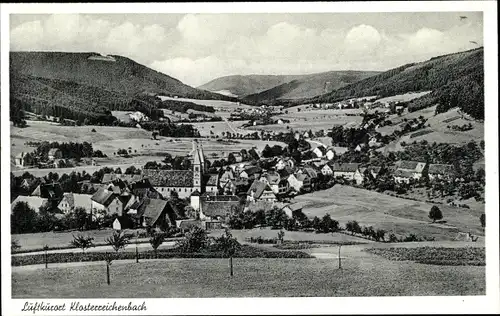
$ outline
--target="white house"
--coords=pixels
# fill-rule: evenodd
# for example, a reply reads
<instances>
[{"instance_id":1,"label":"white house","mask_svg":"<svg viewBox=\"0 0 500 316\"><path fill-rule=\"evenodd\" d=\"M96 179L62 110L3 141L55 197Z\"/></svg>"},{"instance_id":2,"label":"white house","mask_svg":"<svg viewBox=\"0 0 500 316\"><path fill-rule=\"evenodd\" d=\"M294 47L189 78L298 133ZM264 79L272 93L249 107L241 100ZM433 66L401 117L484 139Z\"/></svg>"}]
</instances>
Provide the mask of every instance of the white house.
<instances>
[{"instance_id":1,"label":"white house","mask_svg":"<svg viewBox=\"0 0 500 316\"><path fill-rule=\"evenodd\" d=\"M62 200L58 203L58 208L65 213L71 212L78 207L84 208L89 214L92 208L92 195L87 194L65 193L64 192Z\"/></svg>"}]
</instances>

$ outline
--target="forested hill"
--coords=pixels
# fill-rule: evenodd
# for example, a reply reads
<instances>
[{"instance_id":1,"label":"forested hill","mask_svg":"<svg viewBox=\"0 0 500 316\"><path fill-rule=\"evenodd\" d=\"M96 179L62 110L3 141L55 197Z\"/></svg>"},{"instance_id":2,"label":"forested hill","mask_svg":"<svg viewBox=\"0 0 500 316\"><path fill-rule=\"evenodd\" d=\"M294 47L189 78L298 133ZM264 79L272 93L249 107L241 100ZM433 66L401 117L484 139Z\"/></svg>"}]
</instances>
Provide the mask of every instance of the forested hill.
<instances>
[{"instance_id":1,"label":"forested hill","mask_svg":"<svg viewBox=\"0 0 500 316\"><path fill-rule=\"evenodd\" d=\"M217 78L197 88L209 91L227 91L240 97L261 92L290 81L297 79L302 76L286 75L231 75Z\"/></svg>"},{"instance_id":2,"label":"forested hill","mask_svg":"<svg viewBox=\"0 0 500 316\"><path fill-rule=\"evenodd\" d=\"M408 64L345 86L326 94L308 100L305 102L333 102L348 98L377 95L382 97L411 92L432 90L432 93L411 102L410 107L421 108L438 103L438 112L443 112L453 107L459 107L465 112L479 119L484 119L484 60L483 47L475 49L432 58L426 62Z\"/></svg>"},{"instance_id":3,"label":"forested hill","mask_svg":"<svg viewBox=\"0 0 500 316\"><path fill-rule=\"evenodd\" d=\"M93 118L104 115L109 116L109 110L135 110L137 102L150 108L154 106L151 96L158 94L200 99L218 99L235 101L236 99L207 91L197 89L189 86L176 79L151 69L128 58L114 55L105 56L95 53L35 52L10 52L10 71L11 105L18 106L38 114L53 115L63 112L66 118L75 119L85 117Z\"/></svg>"}]
</instances>

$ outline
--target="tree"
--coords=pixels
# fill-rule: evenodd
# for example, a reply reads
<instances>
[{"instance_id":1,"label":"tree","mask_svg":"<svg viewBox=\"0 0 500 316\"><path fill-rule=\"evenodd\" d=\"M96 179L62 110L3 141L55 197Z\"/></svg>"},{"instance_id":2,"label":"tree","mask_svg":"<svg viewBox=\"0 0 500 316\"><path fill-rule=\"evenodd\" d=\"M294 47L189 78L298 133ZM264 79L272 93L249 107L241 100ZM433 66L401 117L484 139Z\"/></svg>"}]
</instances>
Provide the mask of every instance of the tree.
<instances>
[{"instance_id":1,"label":"tree","mask_svg":"<svg viewBox=\"0 0 500 316\"><path fill-rule=\"evenodd\" d=\"M106 240L105 240L108 245L112 246L115 251L116 252L117 252L122 249L124 249L129 242L130 238L131 237L122 233L124 232L118 231L114 231L112 235L112 236L106 238Z\"/></svg>"},{"instance_id":2,"label":"tree","mask_svg":"<svg viewBox=\"0 0 500 316\"><path fill-rule=\"evenodd\" d=\"M480 218L481 226L482 227L484 228L485 226L485 214L483 214L485 213L481 214Z\"/></svg>"},{"instance_id":3,"label":"tree","mask_svg":"<svg viewBox=\"0 0 500 316\"><path fill-rule=\"evenodd\" d=\"M166 235L164 232L156 232L156 231L152 233L150 239L149 237L149 241L152 247L155 254L155 257L157 257L157 250L162 243L164 242Z\"/></svg>"},{"instance_id":4,"label":"tree","mask_svg":"<svg viewBox=\"0 0 500 316\"><path fill-rule=\"evenodd\" d=\"M13 252L20 249L21 247L19 243L19 240L15 239L14 239L12 240L11 241L11 252Z\"/></svg>"},{"instance_id":5,"label":"tree","mask_svg":"<svg viewBox=\"0 0 500 316\"><path fill-rule=\"evenodd\" d=\"M188 232L185 233L185 239L177 242L177 248L184 252L197 252L204 248L207 244L208 240L207 236L207 232L201 228L193 225Z\"/></svg>"},{"instance_id":6,"label":"tree","mask_svg":"<svg viewBox=\"0 0 500 316\"><path fill-rule=\"evenodd\" d=\"M226 227L225 233L219 237L215 239L215 243L214 245L216 249L222 251L224 257L229 257L230 272L230 276L233 277L233 257L236 252L241 246L239 242L233 237L230 231Z\"/></svg>"},{"instance_id":7,"label":"tree","mask_svg":"<svg viewBox=\"0 0 500 316\"><path fill-rule=\"evenodd\" d=\"M74 236L73 234L73 241L71 241L70 245L75 247L77 248L81 248L83 253L84 252L86 248L87 249L95 246L93 242L94 238L95 237L80 235Z\"/></svg>"},{"instance_id":8,"label":"tree","mask_svg":"<svg viewBox=\"0 0 500 316\"><path fill-rule=\"evenodd\" d=\"M90 220L90 216L87 212L83 207L78 207L74 209L73 213L74 223L76 227L80 230L81 230L85 229L88 224Z\"/></svg>"},{"instance_id":9,"label":"tree","mask_svg":"<svg viewBox=\"0 0 500 316\"><path fill-rule=\"evenodd\" d=\"M107 284L110 285L110 267L114 258L113 254L111 253L106 252L105 256L106 268Z\"/></svg>"},{"instance_id":10,"label":"tree","mask_svg":"<svg viewBox=\"0 0 500 316\"><path fill-rule=\"evenodd\" d=\"M443 218L443 216L441 211L435 204L431 209L429 213L428 217L433 220L433 224L436 220L439 220Z\"/></svg>"},{"instance_id":11,"label":"tree","mask_svg":"<svg viewBox=\"0 0 500 316\"><path fill-rule=\"evenodd\" d=\"M334 232L338 231L339 229L339 222L335 220L331 219L330 215L328 214L327 214L323 216L322 221L321 219L320 229L323 233Z\"/></svg>"},{"instance_id":12,"label":"tree","mask_svg":"<svg viewBox=\"0 0 500 316\"><path fill-rule=\"evenodd\" d=\"M34 232L37 225L37 214L34 209L31 208L28 203L24 202L17 202L12 210L11 221L11 231L13 234Z\"/></svg>"},{"instance_id":13,"label":"tree","mask_svg":"<svg viewBox=\"0 0 500 316\"><path fill-rule=\"evenodd\" d=\"M374 235L374 239L377 241L384 240L385 242L385 235L386 231L382 229L377 229Z\"/></svg>"},{"instance_id":14,"label":"tree","mask_svg":"<svg viewBox=\"0 0 500 316\"><path fill-rule=\"evenodd\" d=\"M128 167L125 171L125 174L136 174L137 170L138 169L134 166L132 166Z\"/></svg>"},{"instance_id":15,"label":"tree","mask_svg":"<svg viewBox=\"0 0 500 316\"><path fill-rule=\"evenodd\" d=\"M354 234L355 233L361 233L361 228L358 222L356 221L349 221L346 225L346 230L348 230L353 236Z\"/></svg>"},{"instance_id":16,"label":"tree","mask_svg":"<svg viewBox=\"0 0 500 316\"><path fill-rule=\"evenodd\" d=\"M278 239L282 245L284 239L285 233L284 231L280 230L278 233Z\"/></svg>"}]
</instances>

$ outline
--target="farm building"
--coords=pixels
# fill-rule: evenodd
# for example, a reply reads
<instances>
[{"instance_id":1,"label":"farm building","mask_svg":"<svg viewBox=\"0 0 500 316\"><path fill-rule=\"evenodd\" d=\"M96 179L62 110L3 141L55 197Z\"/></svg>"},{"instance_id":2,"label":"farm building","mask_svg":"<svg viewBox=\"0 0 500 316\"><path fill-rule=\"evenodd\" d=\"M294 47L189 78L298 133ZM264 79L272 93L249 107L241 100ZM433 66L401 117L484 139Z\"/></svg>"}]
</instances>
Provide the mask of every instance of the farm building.
<instances>
[{"instance_id":1,"label":"farm building","mask_svg":"<svg viewBox=\"0 0 500 316\"><path fill-rule=\"evenodd\" d=\"M89 214L92 208L92 195L86 194L64 193L62 199L57 206L59 210L63 211L65 213L71 212L76 208L84 208Z\"/></svg>"},{"instance_id":2,"label":"farm building","mask_svg":"<svg viewBox=\"0 0 500 316\"><path fill-rule=\"evenodd\" d=\"M294 168L296 164L296 162L293 158L287 157L281 157L283 158L279 158L275 166L275 167L277 170L281 170L287 167L292 168Z\"/></svg>"},{"instance_id":3,"label":"farm building","mask_svg":"<svg viewBox=\"0 0 500 316\"><path fill-rule=\"evenodd\" d=\"M393 176L395 182L400 183L409 183L411 179L415 179L414 177L414 173L411 171L409 171L397 169L394 173Z\"/></svg>"},{"instance_id":4,"label":"farm building","mask_svg":"<svg viewBox=\"0 0 500 316\"><path fill-rule=\"evenodd\" d=\"M282 209L289 218L293 218L293 215L298 212L301 212L305 203L298 203L293 203L285 205Z\"/></svg>"},{"instance_id":5,"label":"farm building","mask_svg":"<svg viewBox=\"0 0 500 316\"><path fill-rule=\"evenodd\" d=\"M398 174L403 178L404 178L408 176L408 172L412 174L411 178L416 179L420 179L427 165L425 162L411 161L399 161L395 163L396 171L402 171Z\"/></svg>"},{"instance_id":6,"label":"farm building","mask_svg":"<svg viewBox=\"0 0 500 316\"><path fill-rule=\"evenodd\" d=\"M47 183L41 182L33 191L30 195L48 199L52 201L58 200L62 198L63 194L63 191L59 183L56 182L52 183Z\"/></svg>"},{"instance_id":7,"label":"farm building","mask_svg":"<svg viewBox=\"0 0 500 316\"><path fill-rule=\"evenodd\" d=\"M436 178L439 179L454 179L456 175L455 173L455 169L453 165L443 164L430 164L428 170L428 175L430 180L432 180Z\"/></svg>"},{"instance_id":8,"label":"farm building","mask_svg":"<svg viewBox=\"0 0 500 316\"><path fill-rule=\"evenodd\" d=\"M48 153L48 159L50 160L61 159L62 157L62 155L61 150L60 150L57 148L51 148Z\"/></svg>"},{"instance_id":9,"label":"farm building","mask_svg":"<svg viewBox=\"0 0 500 316\"><path fill-rule=\"evenodd\" d=\"M231 195L225 196L212 196L205 194L200 196L199 208L200 220L205 221L224 220L228 219L230 215L242 209L242 205L238 196Z\"/></svg>"},{"instance_id":10,"label":"farm building","mask_svg":"<svg viewBox=\"0 0 500 316\"><path fill-rule=\"evenodd\" d=\"M356 181L357 184L361 184L363 182L364 178L359 169L359 164L357 163L336 163L332 164L328 164L333 172L334 177L341 177L347 180L354 181Z\"/></svg>"},{"instance_id":11,"label":"farm building","mask_svg":"<svg viewBox=\"0 0 500 316\"><path fill-rule=\"evenodd\" d=\"M32 164L33 163L33 159L31 154L29 153L22 152L15 156L15 164L18 166L27 166Z\"/></svg>"},{"instance_id":12,"label":"farm building","mask_svg":"<svg viewBox=\"0 0 500 316\"><path fill-rule=\"evenodd\" d=\"M269 185L265 182L257 180L255 180L252 184L247 193L247 200L251 202L254 202L260 200L271 202L273 202L277 199L275 194Z\"/></svg>"}]
</instances>

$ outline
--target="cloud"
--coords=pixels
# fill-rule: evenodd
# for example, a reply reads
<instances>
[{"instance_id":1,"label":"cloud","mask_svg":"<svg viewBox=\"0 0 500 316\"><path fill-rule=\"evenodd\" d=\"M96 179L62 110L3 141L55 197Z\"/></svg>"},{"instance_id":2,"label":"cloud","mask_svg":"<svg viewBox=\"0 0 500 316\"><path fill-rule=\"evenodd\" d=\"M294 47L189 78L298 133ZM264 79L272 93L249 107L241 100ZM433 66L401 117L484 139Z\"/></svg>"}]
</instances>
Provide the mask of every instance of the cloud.
<instances>
[{"instance_id":1,"label":"cloud","mask_svg":"<svg viewBox=\"0 0 500 316\"><path fill-rule=\"evenodd\" d=\"M193 86L198 86L220 76L238 74L297 74L349 69L356 70L386 70L403 64L427 59L434 56L474 48L470 41L482 42L482 22L476 21L452 24L447 28L438 23L430 25L427 19L417 19L410 24L419 27L406 28L401 33L392 20L390 27L383 27L384 21L360 19L354 23L349 19L331 19L323 15L222 14L189 14L173 17L165 14L165 23L160 19L150 20L146 14L141 19L131 18L124 14L122 19L105 15L59 14L40 16L33 20L22 23L11 29L11 50L28 50L93 51L108 54L119 54L163 72Z\"/></svg>"}]
</instances>

